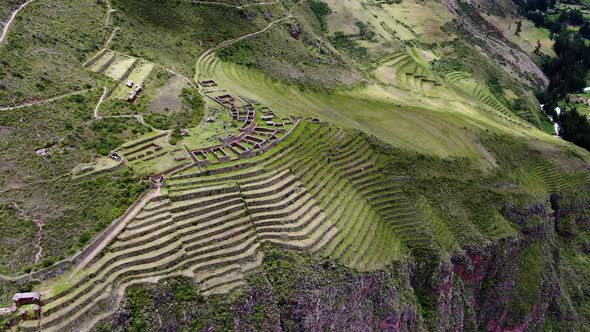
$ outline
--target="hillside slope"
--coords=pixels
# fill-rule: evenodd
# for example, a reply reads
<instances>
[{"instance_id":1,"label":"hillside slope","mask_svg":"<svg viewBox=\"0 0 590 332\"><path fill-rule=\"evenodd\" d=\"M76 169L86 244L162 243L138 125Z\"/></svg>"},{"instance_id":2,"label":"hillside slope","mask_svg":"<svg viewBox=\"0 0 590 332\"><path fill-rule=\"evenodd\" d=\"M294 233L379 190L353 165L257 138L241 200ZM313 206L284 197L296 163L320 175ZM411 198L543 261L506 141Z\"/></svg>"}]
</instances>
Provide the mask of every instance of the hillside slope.
<instances>
[{"instance_id":1,"label":"hillside slope","mask_svg":"<svg viewBox=\"0 0 590 332\"><path fill-rule=\"evenodd\" d=\"M28 319L18 312L0 309L0 329L17 328L25 331L114 330L399 330L581 330L590 323L589 255L590 153L552 135L552 125L541 111L534 93L547 87L547 80L535 63L543 56L554 56L548 34L525 20L520 35L513 34L516 9L511 1L292 1L34 0L16 14L6 38L0 45L0 188L0 308L17 292L40 291L40 318L31 305ZM0 20L10 16L22 1L0 4Z\"/></svg>"}]
</instances>

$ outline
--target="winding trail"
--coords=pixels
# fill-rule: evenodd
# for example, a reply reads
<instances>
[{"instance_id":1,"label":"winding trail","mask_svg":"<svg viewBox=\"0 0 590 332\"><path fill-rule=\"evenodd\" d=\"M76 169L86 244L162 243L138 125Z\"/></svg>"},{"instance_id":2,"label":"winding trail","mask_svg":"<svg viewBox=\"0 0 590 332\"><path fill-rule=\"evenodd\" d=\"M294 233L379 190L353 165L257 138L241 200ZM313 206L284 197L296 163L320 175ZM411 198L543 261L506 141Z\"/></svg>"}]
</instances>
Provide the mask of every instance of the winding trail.
<instances>
[{"instance_id":1,"label":"winding trail","mask_svg":"<svg viewBox=\"0 0 590 332\"><path fill-rule=\"evenodd\" d=\"M262 2L252 3L241 5L235 5L214 1L200 1L193 0L189 1L186 1L195 4L196 4L218 5L230 8L242 9L247 7L263 5L271 5L278 4L281 0Z\"/></svg>"},{"instance_id":2,"label":"winding trail","mask_svg":"<svg viewBox=\"0 0 590 332\"><path fill-rule=\"evenodd\" d=\"M200 64L205 57L215 51L222 48L243 40L263 33L267 31L277 24L292 18L298 18L293 15L293 10L299 5L306 0L300 0L288 9L288 15L284 17L271 22L267 25L264 29L241 36L233 39L227 40L214 47L211 48L202 53L198 58L196 62L195 75L195 81L199 81L200 74L199 69ZM262 2L238 6L233 7L238 8L245 6L260 4L278 3L281 0L278 0L274 2ZM207 2L222 5L222 3L214 2ZM201 88L199 86L199 92L201 92ZM233 6L232 4L227 6ZM204 2L198 2L201 3L206 3Z\"/></svg>"},{"instance_id":3,"label":"winding trail","mask_svg":"<svg viewBox=\"0 0 590 332\"><path fill-rule=\"evenodd\" d=\"M103 93L100 98L94 110L94 118L96 119L100 119L101 117L99 113L99 108L103 101L108 91L106 87L103 87Z\"/></svg>"},{"instance_id":4,"label":"winding trail","mask_svg":"<svg viewBox=\"0 0 590 332\"><path fill-rule=\"evenodd\" d=\"M42 243L43 237L43 232L44 220L41 218L36 218L33 216L29 216L16 202L6 201L0 198L0 201L4 201L11 207L19 213L17 215L23 218L30 219L34 222L38 229L36 235L36 239L34 245L38 249L34 256L34 264L36 264L40 259L42 255L43 251Z\"/></svg>"},{"instance_id":5,"label":"winding trail","mask_svg":"<svg viewBox=\"0 0 590 332\"><path fill-rule=\"evenodd\" d=\"M196 62L196 68L197 74L195 78L198 82L200 76L199 69L200 64L205 57L215 51L222 48L238 42L243 40L263 33L269 30L275 25L284 21L296 17L289 13L288 15L282 18L269 23L264 29L244 35L233 39L227 40L223 42L218 45L207 50L200 55Z\"/></svg>"},{"instance_id":6,"label":"winding trail","mask_svg":"<svg viewBox=\"0 0 590 332\"><path fill-rule=\"evenodd\" d=\"M43 232L44 220L40 218L36 218L38 219L33 219L38 228L36 239L35 247L37 248L37 252L35 255L34 260L34 264L36 264L40 259L42 255L43 251L42 243L43 237Z\"/></svg>"},{"instance_id":7,"label":"winding trail","mask_svg":"<svg viewBox=\"0 0 590 332\"><path fill-rule=\"evenodd\" d=\"M76 272L82 269L88 265L94 258L100 252L126 227L128 222L133 219L150 200L160 195L161 191L159 187L155 190L151 189L150 188L148 194L142 195L139 199L130 210L126 211L124 215L122 216L118 225L108 233L106 237L85 257L76 268L74 271Z\"/></svg>"},{"instance_id":8,"label":"winding trail","mask_svg":"<svg viewBox=\"0 0 590 332\"><path fill-rule=\"evenodd\" d=\"M114 28L109 37L105 43L103 49L108 49L111 42L115 35L119 29L119 27L115 27L117 28Z\"/></svg>"},{"instance_id":9,"label":"winding trail","mask_svg":"<svg viewBox=\"0 0 590 332\"><path fill-rule=\"evenodd\" d=\"M28 0L28 1L19 6L15 11L13 11L9 19L5 24L3 28L2 33L0 36L0 45L2 42L5 38L8 32L10 26L18 13L28 5L34 1L35 0Z\"/></svg>"},{"instance_id":10,"label":"winding trail","mask_svg":"<svg viewBox=\"0 0 590 332\"><path fill-rule=\"evenodd\" d=\"M28 107L35 105L41 104L48 103L65 98L76 95L82 94L92 90L93 89L85 89L83 90L79 90L66 93L47 99L29 102L14 106L0 106L0 111L5 111L23 108Z\"/></svg>"}]
</instances>

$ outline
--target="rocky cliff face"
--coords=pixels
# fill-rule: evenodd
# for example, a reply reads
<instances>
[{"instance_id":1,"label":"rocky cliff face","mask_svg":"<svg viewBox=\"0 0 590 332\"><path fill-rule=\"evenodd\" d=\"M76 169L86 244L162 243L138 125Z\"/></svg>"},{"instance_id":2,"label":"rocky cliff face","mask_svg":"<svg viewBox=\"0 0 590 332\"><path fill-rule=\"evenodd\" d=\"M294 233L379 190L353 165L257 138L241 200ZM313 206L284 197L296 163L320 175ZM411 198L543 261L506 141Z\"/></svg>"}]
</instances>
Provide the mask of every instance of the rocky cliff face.
<instances>
[{"instance_id":1,"label":"rocky cliff face","mask_svg":"<svg viewBox=\"0 0 590 332\"><path fill-rule=\"evenodd\" d=\"M584 277L582 268L574 266L570 260L571 250L583 254L588 248L582 245L574 248L564 247L562 231L566 219L571 224L568 243L588 230L588 201L576 196L566 198L555 196L551 202L534 204L523 210L507 205L502 214L519 229L519 237L484 243L453 254L438 252L415 252L408 261L399 262L381 271L366 273L355 272L328 259L307 256L268 248L262 269L249 277L249 286L229 299L222 297L201 298L190 282L174 280L156 285L147 285L128 290L128 302L120 311L112 326L117 329L142 325L151 330L173 331L183 329L210 331L214 330L315 331L366 331L370 330L397 331L437 330L442 331L480 330L495 331L526 331L546 328L569 329L584 326L586 317L579 311L588 300L588 286L581 284L579 294L571 285L571 281Z\"/></svg>"}]
</instances>

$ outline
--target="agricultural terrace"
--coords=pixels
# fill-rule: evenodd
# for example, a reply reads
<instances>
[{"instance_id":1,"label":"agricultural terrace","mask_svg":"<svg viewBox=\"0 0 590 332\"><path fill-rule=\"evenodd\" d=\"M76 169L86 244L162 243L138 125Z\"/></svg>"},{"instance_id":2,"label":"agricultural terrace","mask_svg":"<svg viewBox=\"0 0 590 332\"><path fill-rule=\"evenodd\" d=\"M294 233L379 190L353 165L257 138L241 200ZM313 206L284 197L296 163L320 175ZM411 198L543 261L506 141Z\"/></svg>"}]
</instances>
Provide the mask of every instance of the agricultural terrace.
<instances>
[{"instance_id":1,"label":"agricultural terrace","mask_svg":"<svg viewBox=\"0 0 590 332\"><path fill-rule=\"evenodd\" d=\"M270 243L286 249L314 252L336 258L348 265L363 270L373 270L405 257L409 249L428 250L433 243L433 235L418 216L414 204L401 190L404 179L384 175L380 169L377 156L360 136L342 131L332 126L303 120L281 144L265 153L233 164L190 168L166 178L167 192L151 200L127 225L102 255L87 268L40 286L50 290L44 298L43 317L39 322L24 322L21 326L25 330L36 329L38 324L45 331L88 328L111 313L107 310L96 312L107 303L120 303L125 289L133 284L156 281L172 276L193 277L205 295L225 293L245 284L244 277L260 265L264 252L264 243Z\"/></svg>"},{"instance_id":2,"label":"agricultural terrace","mask_svg":"<svg viewBox=\"0 0 590 332\"><path fill-rule=\"evenodd\" d=\"M304 91L293 86L274 81L260 71L220 60L213 53L198 63L197 77L214 77L219 84L239 95L248 96L271 108L301 117L318 117L343 127L358 128L376 135L393 145L442 156L466 156L482 162L481 149L472 139L472 133L464 128L478 127L519 136L531 136L561 144L565 144L543 133L506 108L482 85L469 79L470 74L461 74L450 81L436 74L416 60L420 53L411 51L409 54L398 53L383 59L375 74L379 82L350 90L337 90L329 95L312 91Z\"/></svg>"},{"instance_id":3,"label":"agricultural terrace","mask_svg":"<svg viewBox=\"0 0 590 332\"><path fill-rule=\"evenodd\" d=\"M378 270L407 258L412 253L429 253L436 246L457 250L463 244L515 236L516 230L490 201L508 193L495 191L507 184L494 182L486 189L474 188L472 180L481 180L481 171L502 170L529 195L547 196L548 191L570 191L590 182L590 173L578 174L578 169L564 176L560 168L539 159L540 150L506 162L501 150L515 147L514 137L536 146L565 144L530 125L536 114L509 108L507 102L516 99L516 92L507 89L503 98L479 77L445 63L435 71L433 62L444 59L444 50L404 44L454 43L452 36L443 29L454 19L438 2L389 4L382 2L370 3L364 11L357 2L327 1L337 15L320 17L320 26L337 49L358 61L367 75L366 83L353 89L317 92L279 82L258 69L219 59L231 59L235 54L221 54L224 48L236 44L248 50L247 41L273 31L302 13L293 8L272 8L249 18L239 10L262 5L254 3L219 4L189 1L158 6L152 1L107 1L107 18L99 23L112 28L101 51L92 46L85 50L90 60L81 65L105 89L99 99L99 89L90 89L94 102L79 96L80 103L96 105L94 114L77 115L76 137L67 138L104 157L88 162L88 155L76 156L74 171L61 175L88 192L94 187L108 188L114 209L103 209L121 214L125 196L109 185L117 180L137 197L147 184L131 179L130 172L150 179L151 188L75 259L62 261L76 267L65 274L30 287L43 293L42 319L22 322L19 327L25 331L90 330L113 315L131 286L178 276L192 278L203 295L223 294L247 287L246 278L261 266L268 246L323 255L361 272ZM212 33L190 52L184 48L183 40L194 40L192 30ZM83 247L113 215L94 217L100 227L84 231ZM478 195L477 218L465 206L469 195ZM444 196L433 183L434 174L452 195ZM399 172L417 164L427 174ZM234 23L217 30L216 19L221 17ZM55 144L37 150L52 153L62 146ZM184 76L195 64L196 70L193 80ZM358 128L375 136L370 136L344 127ZM138 24L156 18L158 25ZM68 232L78 225L70 222ZM372 56L364 59L364 49ZM43 183L53 188L53 180ZM434 166L440 173L427 171Z\"/></svg>"}]
</instances>

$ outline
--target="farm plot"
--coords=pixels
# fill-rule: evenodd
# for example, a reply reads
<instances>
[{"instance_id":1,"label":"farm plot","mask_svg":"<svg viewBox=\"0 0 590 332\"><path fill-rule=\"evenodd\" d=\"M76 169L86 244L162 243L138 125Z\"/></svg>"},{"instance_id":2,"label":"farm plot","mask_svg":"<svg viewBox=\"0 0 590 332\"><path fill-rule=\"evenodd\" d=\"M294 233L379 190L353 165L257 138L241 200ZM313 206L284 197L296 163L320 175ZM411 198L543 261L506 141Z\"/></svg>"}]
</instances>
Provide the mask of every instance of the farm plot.
<instances>
[{"instance_id":1,"label":"farm plot","mask_svg":"<svg viewBox=\"0 0 590 332\"><path fill-rule=\"evenodd\" d=\"M169 144L169 138L168 133L164 133L150 134L144 137L126 144L115 150L115 152L122 156L128 164L138 172L142 174L157 174L181 165L188 163L189 161L181 150L181 147L176 147Z\"/></svg>"},{"instance_id":2,"label":"farm plot","mask_svg":"<svg viewBox=\"0 0 590 332\"><path fill-rule=\"evenodd\" d=\"M366 149L362 139L325 125L304 123L283 144L263 155L244 161L240 167L199 171L193 169L169 178L166 193L150 201L116 238L102 257L80 274L65 278L70 284L55 283L44 298L43 317L38 328L49 331L91 328L95 321L108 316L113 308L100 310L108 302L118 305L126 287L138 282L153 282L170 276L181 275L193 277L205 295L221 294L246 285L244 277L259 266L264 254L262 243L271 243L282 248L320 253L338 258L348 265L364 270L374 270L406 256L407 247L428 249L433 242L432 236L416 216L411 201L399 190L397 178L388 178L375 167L375 155ZM21 326L27 330L37 328L38 322L24 322ZM126 146L127 150L139 148L145 141Z\"/></svg>"},{"instance_id":3,"label":"farm plot","mask_svg":"<svg viewBox=\"0 0 590 332\"><path fill-rule=\"evenodd\" d=\"M129 57L118 54L115 54L115 60L106 69L103 73L108 76L118 81L124 78L132 67L133 67L137 60L136 58Z\"/></svg>"},{"instance_id":4,"label":"farm plot","mask_svg":"<svg viewBox=\"0 0 590 332\"><path fill-rule=\"evenodd\" d=\"M416 92L426 96L435 96L440 95L439 91L442 85L439 79L427 68L415 60L410 54L402 53L397 53L387 58L375 71L375 77L386 84L392 84L403 89Z\"/></svg>"},{"instance_id":5,"label":"farm plot","mask_svg":"<svg viewBox=\"0 0 590 332\"><path fill-rule=\"evenodd\" d=\"M414 94L393 85L385 84L371 84L348 91L337 91L329 95L302 90L273 80L260 71L235 64L218 60L214 55L208 55L199 64L196 80L214 76L218 84L240 95L244 95L272 108L280 109L284 114L325 119L343 127L358 128L377 135L392 145L443 156L456 155L471 157L475 160L482 160L474 138L463 130L474 126L488 128L520 136L527 134L546 140L551 139L539 130L521 127L526 124L513 114L499 114L483 108L481 104L467 93L445 82L443 86L435 88L439 96L432 97Z\"/></svg>"},{"instance_id":6,"label":"farm plot","mask_svg":"<svg viewBox=\"0 0 590 332\"><path fill-rule=\"evenodd\" d=\"M84 66L94 72L106 75L117 81L118 81L125 77L136 63L137 59L107 50L102 50L95 55L92 59L87 62Z\"/></svg>"},{"instance_id":7,"label":"farm plot","mask_svg":"<svg viewBox=\"0 0 590 332\"><path fill-rule=\"evenodd\" d=\"M137 64L136 64L126 77L121 77L119 84L113 93L111 97L125 100L129 97L129 93L134 90L136 86L142 86L145 80L153 70L154 64L142 60L138 60ZM128 81L132 82L132 86L128 87L125 83Z\"/></svg>"}]
</instances>

